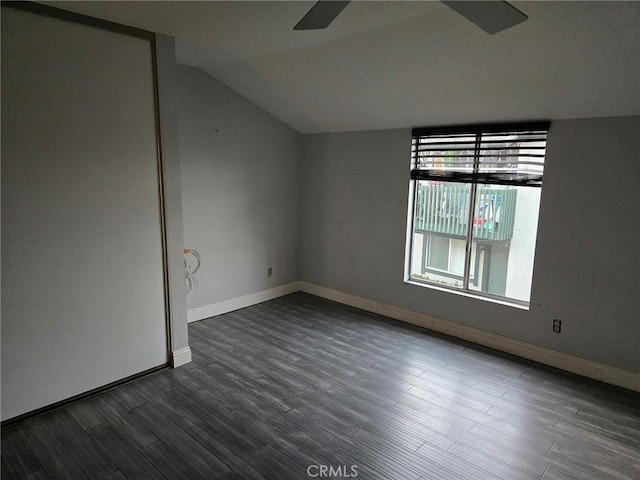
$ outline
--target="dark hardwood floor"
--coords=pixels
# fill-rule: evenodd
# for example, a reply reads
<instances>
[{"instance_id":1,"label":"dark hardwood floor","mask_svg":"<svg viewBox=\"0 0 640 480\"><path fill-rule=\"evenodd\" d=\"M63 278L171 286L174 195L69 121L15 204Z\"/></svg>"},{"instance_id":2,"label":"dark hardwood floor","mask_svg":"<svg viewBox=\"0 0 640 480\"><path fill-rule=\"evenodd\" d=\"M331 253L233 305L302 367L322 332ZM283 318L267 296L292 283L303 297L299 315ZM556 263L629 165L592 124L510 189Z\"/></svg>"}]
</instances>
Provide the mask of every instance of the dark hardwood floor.
<instances>
[{"instance_id":1,"label":"dark hardwood floor","mask_svg":"<svg viewBox=\"0 0 640 480\"><path fill-rule=\"evenodd\" d=\"M322 478L469 480L571 480L640 480L640 395L396 322L302 293L297 293L259 305L189 325L194 362L177 369L167 369L76 404L3 428L2 432L2 479L289 479Z\"/></svg>"}]
</instances>

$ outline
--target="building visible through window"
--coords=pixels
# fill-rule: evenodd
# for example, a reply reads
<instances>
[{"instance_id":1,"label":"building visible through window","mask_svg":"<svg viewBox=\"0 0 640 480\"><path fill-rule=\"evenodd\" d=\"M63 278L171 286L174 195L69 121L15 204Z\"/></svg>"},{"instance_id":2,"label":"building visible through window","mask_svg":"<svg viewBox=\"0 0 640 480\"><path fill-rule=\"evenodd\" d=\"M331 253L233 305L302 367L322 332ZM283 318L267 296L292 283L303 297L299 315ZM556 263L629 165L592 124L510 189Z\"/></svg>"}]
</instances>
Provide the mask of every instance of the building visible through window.
<instances>
[{"instance_id":1,"label":"building visible through window","mask_svg":"<svg viewBox=\"0 0 640 480\"><path fill-rule=\"evenodd\" d=\"M530 295L548 123L460 127L436 129L414 129L412 144L411 197L411 218L407 280L507 300L521 304L528 304Z\"/></svg>"}]
</instances>

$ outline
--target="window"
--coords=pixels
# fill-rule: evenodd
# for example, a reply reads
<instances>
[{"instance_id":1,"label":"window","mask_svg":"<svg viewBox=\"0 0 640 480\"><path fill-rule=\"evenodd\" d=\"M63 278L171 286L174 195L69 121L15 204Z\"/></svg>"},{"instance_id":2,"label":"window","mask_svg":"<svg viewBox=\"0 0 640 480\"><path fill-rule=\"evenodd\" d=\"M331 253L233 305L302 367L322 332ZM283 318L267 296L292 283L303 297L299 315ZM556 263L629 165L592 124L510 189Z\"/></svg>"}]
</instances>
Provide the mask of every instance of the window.
<instances>
[{"instance_id":1,"label":"window","mask_svg":"<svg viewBox=\"0 0 640 480\"><path fill-rule=\"evenodd\" d=\"M412 139L410 222L407 256L407 281L456 290L527 305L530 299L539 205L543 174L548 122L522 124L414 129Z\"/></svg>"},{"instance_id":2,"label":"window","mask_svg":"<svg viewBox=\"0 0 640 480\"><path fill-rule=\"evenodd\" d=\"M466 245L464 240L449 238L431 234L427 234L426 240L427 244L423 251L425 255L424 261L426 262L422 271L430 270L434 272L439 271L440 274L461 280L463 279L465 260ZM470 275L473 279L473 263Z\"/></svg>"}]
</instances>

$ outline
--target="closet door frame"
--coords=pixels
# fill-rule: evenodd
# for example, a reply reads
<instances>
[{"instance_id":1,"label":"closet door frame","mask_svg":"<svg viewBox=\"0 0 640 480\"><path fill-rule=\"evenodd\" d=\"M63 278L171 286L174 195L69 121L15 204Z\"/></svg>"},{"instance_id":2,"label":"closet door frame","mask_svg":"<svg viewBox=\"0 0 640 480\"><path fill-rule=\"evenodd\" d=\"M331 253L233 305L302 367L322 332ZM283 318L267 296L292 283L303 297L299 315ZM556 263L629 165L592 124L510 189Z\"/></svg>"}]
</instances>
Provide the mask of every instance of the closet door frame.
<instances>
[{"instance_id":1,"label":"closet door frame","mask_svg":"<svg viewBox=\"0 0 640 480\"><path fill-rule=\"evenodd\" d=\"M166 363L107 384L3 421L2 426L22 420L96 394L132 380L171 366L177 366L190 361L190 351L188 346L175 350L174 340L177 333L177 344L186 344L186 311L184 321L184 331L174 332L173 323L181 319L172 317L172 291L170 287L170 260L168 250L168 232L166 206L166 170L163 154L160 93L159 84L157 41L156 34L145 30L45 5L28 2L17 1L15 2L3 2L2 6L35 14L54 18L142 39L149 42L152 68L154 116L156 140L155 150L158 179L158 197L163 279L163 293L166 341ZM177 305L173 306L173 311L180 308L180 298L177 296ZM173 272L174 282L177 277L176 272ZM178 361L176 353L182 356ZM173 243L177 243L178 238L174 238ZM171 245L174 250L178 245ZM167 40L159 36L161 41Z\"/></svg>"}]
</instances>

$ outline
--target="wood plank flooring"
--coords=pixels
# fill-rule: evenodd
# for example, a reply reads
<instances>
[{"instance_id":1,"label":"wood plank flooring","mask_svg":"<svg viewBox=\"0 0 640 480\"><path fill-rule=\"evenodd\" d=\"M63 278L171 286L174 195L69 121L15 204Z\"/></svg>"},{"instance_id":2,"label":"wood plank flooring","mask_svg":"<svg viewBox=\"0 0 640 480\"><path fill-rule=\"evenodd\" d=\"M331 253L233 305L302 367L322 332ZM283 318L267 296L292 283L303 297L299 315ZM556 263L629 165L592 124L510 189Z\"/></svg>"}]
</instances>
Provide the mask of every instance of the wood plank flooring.
<instances>
[{"instance_id":1,"label":"wood plank flooring","mask_svg":"<svg viewBox=\"0 0 640 480\"><path fill-rule=\"evenodd\" d=\"M338 478L417 480L640 480L640 395L406 325L302 293L298 293L189 325L193 363L177 369L168 369L75 404L2 429L2 479L287 479Z\"/></svg>"}]
</instances>

